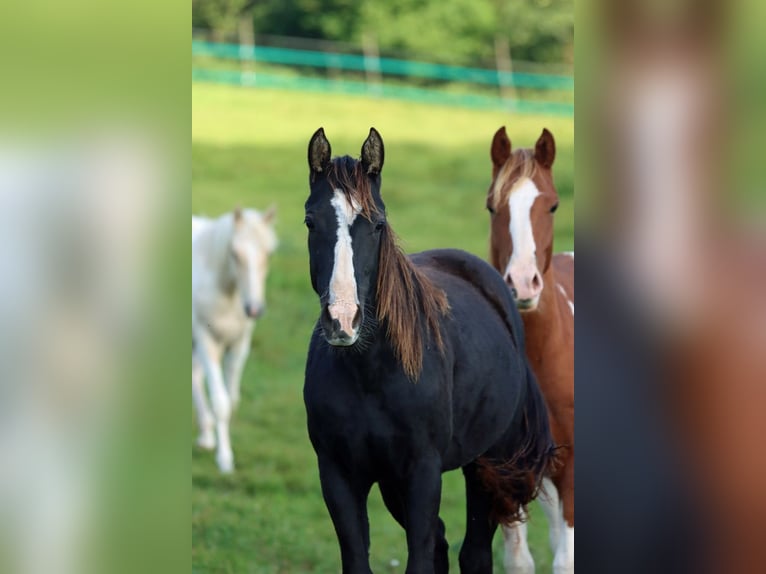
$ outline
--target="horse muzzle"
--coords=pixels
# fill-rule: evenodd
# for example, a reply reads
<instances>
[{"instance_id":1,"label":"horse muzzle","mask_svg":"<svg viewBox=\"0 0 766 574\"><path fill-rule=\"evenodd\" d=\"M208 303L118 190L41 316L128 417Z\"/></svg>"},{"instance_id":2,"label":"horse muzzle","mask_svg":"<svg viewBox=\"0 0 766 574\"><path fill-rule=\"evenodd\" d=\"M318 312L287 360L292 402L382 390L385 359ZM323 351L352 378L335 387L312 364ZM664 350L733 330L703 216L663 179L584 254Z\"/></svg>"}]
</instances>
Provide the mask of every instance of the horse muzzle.
<instances>
[{"instance_id":1,"label":"horse muzzle","mask_svg":"<svg viewBox=\"0 0 766 574\"><path fill-rule=\"evenodd\" d=\"M328 305L323 309L321 322L327 342L334 346L351 346L357 341L362 317L361 307L356 303L352 304L340 302Z\"/></svg>"}]
</instances>

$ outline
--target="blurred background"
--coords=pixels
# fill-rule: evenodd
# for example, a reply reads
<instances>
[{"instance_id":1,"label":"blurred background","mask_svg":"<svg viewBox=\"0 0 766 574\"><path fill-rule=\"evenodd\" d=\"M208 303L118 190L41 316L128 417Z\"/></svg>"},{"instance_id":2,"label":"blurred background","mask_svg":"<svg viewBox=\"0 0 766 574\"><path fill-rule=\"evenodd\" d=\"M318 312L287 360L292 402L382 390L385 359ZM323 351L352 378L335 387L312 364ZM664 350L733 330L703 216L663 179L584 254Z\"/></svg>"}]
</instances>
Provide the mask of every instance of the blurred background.
<instances>
[{"instance_id":1,"label":"blurred background","mask_svg":"<svg viewBox=\"0 0 766 574\"><path fill-rule=\"evenodd\" d=\"M387 147L381 189L391 223L408 252L438 247L459 247L487 259L490 220L484 205L491 175L490 144L496 130L505 124L514 147L532 147L545 126L553 133L558 147L553 175L561 200L556 217L555 249L572 250L574 229L573 6L572 1L402 0L391 2L194 0L193 11L192 68L192 213L214 217L239 205L262 209L276 203L279 248L272 258L266 292L268 311L256 324L251 354L242 381L242 402L230 425L237 470L233 476L219 475L212 454L192 447L192 561L195 572L337 572L341 564L336 537L321 495L315 456L308 439L302 397L304 358L320 305L309 281L303 205L308 195L307 143L312 133L322 125L336 155L357 156L371 125L380 131ZM407 560L404 533L387 512L375 487L370 495L371 565L375 572L403 572ZM441 514L446 523L452 565L455 569L465 524L464 486L460 472L445 475ZM530 545L541 573L551 569L547 525L536 504L532 506ZM495 572L503 572L500 533L495 543ZM191 421L189 444L196 438L196 425Z\"/></svg>"}]
</instances>

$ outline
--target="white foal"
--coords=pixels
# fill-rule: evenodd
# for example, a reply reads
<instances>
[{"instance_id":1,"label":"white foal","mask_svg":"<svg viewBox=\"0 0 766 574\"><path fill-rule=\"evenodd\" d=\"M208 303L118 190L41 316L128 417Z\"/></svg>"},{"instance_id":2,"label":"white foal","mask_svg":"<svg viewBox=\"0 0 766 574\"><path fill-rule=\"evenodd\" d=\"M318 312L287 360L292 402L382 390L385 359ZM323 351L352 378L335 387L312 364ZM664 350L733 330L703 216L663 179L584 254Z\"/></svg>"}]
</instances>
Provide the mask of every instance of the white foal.
<instances>
[{"instance_id":1,"label":"white foal","mask_svg":"<svg viewBox=\"0 0 766 574\"><path fill-rule=\"evenodd\" d=\"M192 217L192 394L200 431L198 445L207 449L217 448L216 461L221 472L230 473L235 469L229 434L229 421L232 410L239 402L241 373L249 353L254 320L263 313L265 306L264 290L269 256L275 249L277 242L273 226L276 210L272 206L265 212L237 209L216 219ZM213 410L208 405L204 387L206 378Z\"/></svg>"}]
</instances>

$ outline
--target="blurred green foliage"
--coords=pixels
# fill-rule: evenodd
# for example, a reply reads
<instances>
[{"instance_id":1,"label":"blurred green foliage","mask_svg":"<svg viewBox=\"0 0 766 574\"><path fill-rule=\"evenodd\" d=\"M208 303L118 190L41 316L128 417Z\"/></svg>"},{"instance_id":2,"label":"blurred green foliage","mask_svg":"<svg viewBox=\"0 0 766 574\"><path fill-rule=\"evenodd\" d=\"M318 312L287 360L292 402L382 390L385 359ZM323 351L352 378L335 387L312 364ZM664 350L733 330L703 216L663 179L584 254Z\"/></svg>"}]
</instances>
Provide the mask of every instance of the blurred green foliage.
<instances>
[{"instance_id":1,"label":"blurred green foliage","mask_svg":"<svg viewBox=\"0 0 766 574\"><path fill-rule=\"evenodd\" d=\"M507 40L513 59L543 63L573 63L574 7L572 0L421 0L391 0L384 2L368 0L193 0L193 26L213 29L221 37L236 31L236 23L240 13L252 13L255 33L317 39L360 44L367 38L376 40L382 53L453 64L474 65L480 62L494 62L496 37Z\"/></svg>"}]
</instances>

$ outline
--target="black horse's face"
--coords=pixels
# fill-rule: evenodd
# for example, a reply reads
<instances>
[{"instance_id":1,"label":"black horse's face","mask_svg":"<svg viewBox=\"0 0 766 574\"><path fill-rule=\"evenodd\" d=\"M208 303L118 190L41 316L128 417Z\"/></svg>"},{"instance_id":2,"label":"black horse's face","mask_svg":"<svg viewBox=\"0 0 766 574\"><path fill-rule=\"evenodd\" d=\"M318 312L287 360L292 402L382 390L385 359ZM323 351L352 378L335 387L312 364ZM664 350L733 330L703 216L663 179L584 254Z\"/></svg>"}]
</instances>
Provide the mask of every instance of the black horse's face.
<instances>
[{"instance_id":1,"label":"black horse's face","mask_svg":"<svg viewBox=\"0 0 766 574\"><path fill-rule=\"evenodd\" d=\"M331 148L321 127L310 140L308 156L310 169L310 195L305 205L312 286L320 298L321 310L320 322L327 342L335 346L352 346L358 341L364 323L366 306L372 307L377 275L381 236L385 223L385 209L380 196L380 172L383 161L383 142L376 130L372 129L362 148L362 158L359 162L348 157L331 159ZM349 189L349 185L367 189Z\"/></svg>"}]
</instances>

